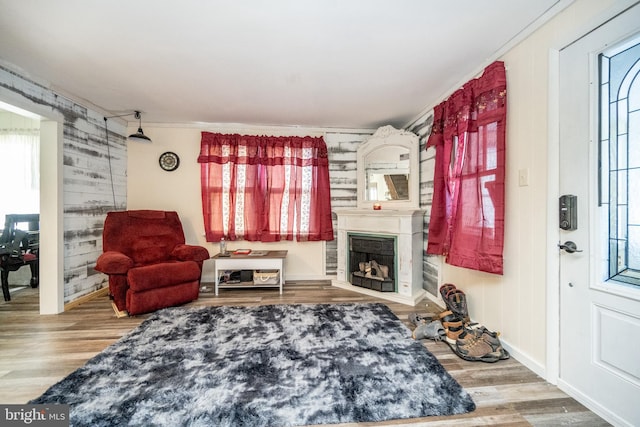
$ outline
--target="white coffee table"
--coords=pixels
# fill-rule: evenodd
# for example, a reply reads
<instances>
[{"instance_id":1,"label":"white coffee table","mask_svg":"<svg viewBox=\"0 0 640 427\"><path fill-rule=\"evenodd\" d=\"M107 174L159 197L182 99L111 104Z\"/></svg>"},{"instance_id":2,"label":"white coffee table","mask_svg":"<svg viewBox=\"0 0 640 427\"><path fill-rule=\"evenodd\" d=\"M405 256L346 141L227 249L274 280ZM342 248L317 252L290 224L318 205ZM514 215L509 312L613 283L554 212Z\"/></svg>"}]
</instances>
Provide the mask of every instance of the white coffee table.
<instances>
[{"instance_id":1,"label":"white coffee table","mask_svg":"<svg viewBox=\"0 0 640 427\"><path fill-rule=\"evenodd\" d=\"M232 255L225 257L218 254L212 257L215 264L214 268L215 280L215 295L217 296L220 288L249 288L272 287L278 287L281 295L283 292L285 269L284 263L288 250L279 250L275 251L269 251L260 255L253 255L250 253L246 255ZM257 284L253 282L227 283L220 283L220 272L228 270L279 270L279 284Z\"/></svg>"}]
</instances>

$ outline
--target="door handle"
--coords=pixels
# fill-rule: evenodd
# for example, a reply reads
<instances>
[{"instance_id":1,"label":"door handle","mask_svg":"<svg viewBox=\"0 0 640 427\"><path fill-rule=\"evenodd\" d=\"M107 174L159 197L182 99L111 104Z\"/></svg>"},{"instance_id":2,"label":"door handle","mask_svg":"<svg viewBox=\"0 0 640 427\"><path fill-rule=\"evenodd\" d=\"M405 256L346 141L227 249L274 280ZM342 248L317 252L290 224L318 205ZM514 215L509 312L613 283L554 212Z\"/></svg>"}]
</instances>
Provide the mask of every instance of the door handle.
<instances>
[{"instance_id":1,"label":"door handle","mask_svg":"<svg viewBox=\"0 0 640 427\"><path fill-rule=\"evenodd\" d=\"M568 253L583 252L582 250L578 250L576 244L572 241L567 241L563 244L558 244L559 248L564 250Z\"/></svg>"}]
</instances>

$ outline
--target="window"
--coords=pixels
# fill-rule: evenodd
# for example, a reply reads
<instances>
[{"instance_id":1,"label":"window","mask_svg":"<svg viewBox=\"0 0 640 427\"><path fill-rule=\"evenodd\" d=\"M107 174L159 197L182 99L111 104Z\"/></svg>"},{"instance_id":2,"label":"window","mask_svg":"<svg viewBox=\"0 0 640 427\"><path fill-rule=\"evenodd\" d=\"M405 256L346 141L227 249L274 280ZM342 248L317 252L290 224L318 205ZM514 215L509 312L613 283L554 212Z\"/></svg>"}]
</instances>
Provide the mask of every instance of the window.
<instances>
[{"instance_id":1,"label":"window","mask_svg":"<svg viewBox=\"0 0 640 427\"><path fill-rule=\"evenodd\" d=\"M283 240L313 241L322 240L333 240L327 149L323 138L303 137L275 137L230 135L202 132L200 155L198 161L201 165L201 180L203 212L207 241L217 241L221 239L271 242Z\"/></svg>"},{"instance_id":2,"label":"window","mask_svg":"<svg viewBox=\"0 0 640 427\"><path fill-rule=\"evenodd\" d=\"M506 74L503 62L495 62L486 68L482 76L469 82L443 102L434 108L434 125L426 147L434 146L436 150L435 161L434 190L428 235L427 253L445 255L445 261L452 265L498 274L503 274L504 209L505 141L506 109Z\"/></svg>"},{"instance_id":3,"label":"window","mask_svg":"<svg viewBox=\"0 0 640 427\"><path fill-rule=\"evenodd\" d=\"M0 207L0 229L4 226L5 214L28 214L39 213L40 192L39 188L39 162L40 156L39 129L10 128L8 129L0 129L0 182L4 182L2 193L2 203Z\"/></svg>"},{"instance_id":4,"label":"window","mask_svg":"<svg viewBox=\"0 0 640 427\"><path fill-rule=\"evenodd\" d=\"M640 286L640 196L640 117L640 39L636 39L613 48L601 54L599 58L600 70L600 109L599 113L600 135L600 204L604 209L604 219L608 225L603 228L608 232L607 279Z\"/></svg>"}]
</instances>

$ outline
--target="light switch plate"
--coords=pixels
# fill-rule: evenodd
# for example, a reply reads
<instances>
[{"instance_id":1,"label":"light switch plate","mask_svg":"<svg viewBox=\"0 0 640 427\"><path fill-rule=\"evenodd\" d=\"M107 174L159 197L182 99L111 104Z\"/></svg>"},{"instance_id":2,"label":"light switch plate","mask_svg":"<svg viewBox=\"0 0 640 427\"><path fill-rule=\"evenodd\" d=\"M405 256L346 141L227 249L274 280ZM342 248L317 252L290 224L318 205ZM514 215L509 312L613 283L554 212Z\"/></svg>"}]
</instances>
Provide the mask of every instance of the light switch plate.
<instances>
[{"instance_id":1,"label":"light switch plate","mask_svg":"<svg viewBox=\"0 0 640 427\"><path fill-rule=\"evenodd\" d=\"M526 168L525 169L521 169L520 168L518 177L519 179L519 186L528 186L529 184L529 170L530 169Z\"/></svg>"}]
</instances>

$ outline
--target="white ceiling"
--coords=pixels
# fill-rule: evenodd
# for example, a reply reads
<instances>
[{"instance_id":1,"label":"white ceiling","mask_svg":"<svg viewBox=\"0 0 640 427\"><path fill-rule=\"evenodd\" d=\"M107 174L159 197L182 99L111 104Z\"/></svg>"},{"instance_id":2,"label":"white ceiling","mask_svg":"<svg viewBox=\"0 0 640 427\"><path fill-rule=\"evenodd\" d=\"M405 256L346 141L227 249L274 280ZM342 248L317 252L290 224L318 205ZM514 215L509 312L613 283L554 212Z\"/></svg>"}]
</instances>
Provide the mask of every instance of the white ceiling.
<instances>
[{"instance_id":1,"label":"white ceiling","mask_svg":"<svg viewBox=\"0 0 640 427\"><path fill-rule=\"evenodd\" d=\"M373 128L387 124L402 126L447 95L448 91L480 71L504 48L567 5L568 0L179 0L0 0L0 63L78 99L87 100L111 114L141 109L144 123L232 123L326 127Z\"/></svg>"}]
</instances>

